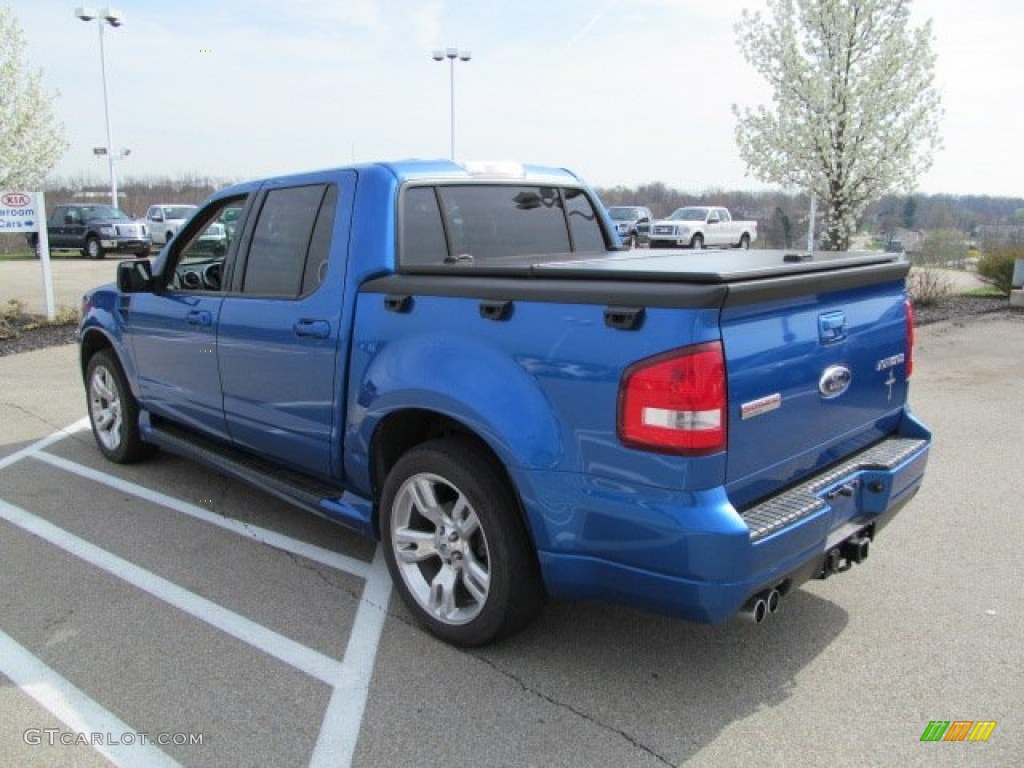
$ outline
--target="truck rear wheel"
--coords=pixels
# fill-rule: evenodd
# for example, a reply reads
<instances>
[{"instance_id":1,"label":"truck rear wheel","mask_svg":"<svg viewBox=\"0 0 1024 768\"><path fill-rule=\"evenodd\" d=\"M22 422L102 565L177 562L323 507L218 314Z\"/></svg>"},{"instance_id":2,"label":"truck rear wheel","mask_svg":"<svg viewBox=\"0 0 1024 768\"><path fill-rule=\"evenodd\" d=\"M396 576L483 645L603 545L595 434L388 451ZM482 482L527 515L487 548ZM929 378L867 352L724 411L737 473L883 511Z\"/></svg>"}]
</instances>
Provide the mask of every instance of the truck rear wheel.
<instances>
[{"instance_id":1,"label":"truck rear wheel","mask_svg":"<svg viewBox=\"0 0 1024 768\"><path fill-rule=\"evenodd\" d=\"M500 469L469 439L449 438L427 442L409 451L397 462L384 483L380 509L381 538L391 577L405 604L423 626L439 638L459 646L479 646L510 635L525 627L542 608L545 596L536 557L514 499Z\"/></svg>"},{"instance_id":2,"label":"truck rear wheel","mask_svg":"<svg viewBox=\"0 0 1024 768\"><path fill-rule=\"evenodd\" d=\"M750 248L750 238L748 234L744 233L741 237L738 246L738 248L746 250Z\"/></svg>"}]
</instances>

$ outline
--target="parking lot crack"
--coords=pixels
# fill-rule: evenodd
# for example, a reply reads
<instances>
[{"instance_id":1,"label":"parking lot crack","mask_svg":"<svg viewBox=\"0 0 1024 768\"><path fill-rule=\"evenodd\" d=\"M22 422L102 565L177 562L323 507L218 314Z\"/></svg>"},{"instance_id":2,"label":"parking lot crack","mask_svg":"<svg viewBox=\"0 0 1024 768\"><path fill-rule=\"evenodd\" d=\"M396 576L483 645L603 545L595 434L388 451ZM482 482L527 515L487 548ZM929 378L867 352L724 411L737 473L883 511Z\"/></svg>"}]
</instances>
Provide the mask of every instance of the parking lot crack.
<instances>
[{"instance_id":1,"label":"parking lot crack","mask_svg":"<svg viewBox=\"0 0 1024 768\"><path fill-rule=\"evenodd\" d=\"M13 402L6 400L0 400L0 409L7 408L17 412L37 421L49 427L53 432L62 434L64 438L68 438L76 440L80 442L84 445L89 445L93 444L92 436L84 436L80 434L78 430L68 429L66 424L57 424L50 420L44 415L35 411Z\"/></svg>"},{"instance_id":2,"label":"parking lot crack","mask_svg":"<svg viewBox=\"0 0 1024 768\"><path fill-rule=\"evenodd\" d=\"M361 590L354 590L343 585L334 578L338 573L336 569L320 565L297 553L280 550L297 566L314 574L328 587L342 591L357 600L361 599Z\"/></svg>"},{"instance_id":3,"label":"parking lot crack","mask_svg":"<svg viewBox=\"0 0 1024 768\"><path fill-rule=\"evenodd\" d=\"M540 690L526 683L522 678L503 668L484 656L476 654L468 654L475 659L481 662L515 684L524 692L542 700L553 706L567 711L602 730L610 733L624 740L637 749L647 754L663 765L675 768L675 764L628 732L598 719L570 704Z\"/></svg>"}]
</instances>

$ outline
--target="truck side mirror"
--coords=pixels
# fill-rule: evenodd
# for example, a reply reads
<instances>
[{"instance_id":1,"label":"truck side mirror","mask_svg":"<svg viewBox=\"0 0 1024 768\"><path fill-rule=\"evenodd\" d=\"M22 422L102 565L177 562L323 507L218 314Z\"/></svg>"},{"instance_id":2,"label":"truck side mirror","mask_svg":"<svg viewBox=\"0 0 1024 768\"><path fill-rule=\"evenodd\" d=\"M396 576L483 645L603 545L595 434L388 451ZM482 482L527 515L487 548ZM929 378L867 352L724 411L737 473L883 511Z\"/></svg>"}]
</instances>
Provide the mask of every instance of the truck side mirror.
<instances>
[{"instance_id":1,"label":"truck side mirror","mask_svg":"<svg viewBox=\"0 0 1024 768\"><path fill-rule=\"evenodd\" d=\"M157 211L152 214L151 220L159 222L164 222L164 217L162 212Z\"/></svg>"},{"instance_id":2,"label":"truck side mirror","mask_svg":"<svg viewBox=\"0 0 1024 768\"><path fill-rule=\"evenodd\" d=\"M120 292L125 293L139 293L152 291L153 282L151 262L146 259L119 262L117 272L117 285Z\"/></svg>"}]
</instances>

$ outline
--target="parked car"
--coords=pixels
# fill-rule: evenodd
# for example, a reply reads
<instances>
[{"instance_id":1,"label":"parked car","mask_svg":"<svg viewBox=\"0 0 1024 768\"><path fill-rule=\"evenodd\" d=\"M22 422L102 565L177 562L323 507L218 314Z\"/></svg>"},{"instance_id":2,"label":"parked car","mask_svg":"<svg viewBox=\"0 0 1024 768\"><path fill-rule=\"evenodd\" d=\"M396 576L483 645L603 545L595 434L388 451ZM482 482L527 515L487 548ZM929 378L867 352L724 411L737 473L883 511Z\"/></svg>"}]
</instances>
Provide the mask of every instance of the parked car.
<instances>
[{"instance_id":1,"label":"parked car","mask_svg":"<svg viewBox=\"0 0 1024 768\"><path fill-rule=\"evenodd\" d=\"M649 235L650 247L687 247L698 249L708 246L721 246L748 249L757 236L757 225L755 221L733 220L728 209L721 207L689 206L677 209L664 220L652 222Z\"/></svg>"},{"instance_id":2,"label":"parked car","mask_svg":"<svg viewBox=\"0 0 1024 768\"><path fill-rule=\"evenodd\" d=\"M623 244L628 248L637 247L640 243L647 243L648 228L649 222L654 218L650 208L643 206L609 206L607 211L615 230Z\"/></svg>"},{"instance_id":3,"label":"parked car","mask_svg":"<svg viewBox=\"0 0 1024 768\"><path fill-rule=\"evenodd\" d=\"M154 245L162 245L169 241L183 224L188 220L197 209L197 205L179 204L155 204L148 209L145 219L149 226Z\"/></svg>"},{"instance_id":4,"label":"parked car","mask_svg":"<svg viewBox=\"0 0 1024 768\"><path fill-rule=\"evenodd\" d=\"M575 174L556 168L402 160L245 182L213 195L156 258L121 262L115 283L86 293L78 339L89 414L99 451L114 463L140 461L159 448L191 458L380 541L394 585L414 617L438 636L457 645L478 645L512 634L534 618L547 597L618 601L701 622L721 623L738 613L760 623L806 579L831 577L863 562L884 527L922 485L931 436L908 407L914 322L906 293L907 262L882 253L839 253L792 261L780 250L735 253L727 265L681 252L622 257L598 198ZM195 246L211 225L235 218L239 234L221 257ZM812 632L816 619L806 603L793 616ZM875 577L892 589L903 575L895 570Z\"/></svg>"},{"instance_id":5,"label":"parked car","mask_svg":"<svg viewBox=\"0 0 1024 768\"><path fill-rule=\"evenodd\" d=\"M101 259L109 252L134 254L143 258L151 253L152 239L148 225L143 221L135 220L119 209L109 205L90 203L70 203L53 206L47 221L47 233L50 250L78 250L88 259ZM29 233L28 243L34 250L37 246L38 238L36 233Z\"/></svg>"}]
</instances>

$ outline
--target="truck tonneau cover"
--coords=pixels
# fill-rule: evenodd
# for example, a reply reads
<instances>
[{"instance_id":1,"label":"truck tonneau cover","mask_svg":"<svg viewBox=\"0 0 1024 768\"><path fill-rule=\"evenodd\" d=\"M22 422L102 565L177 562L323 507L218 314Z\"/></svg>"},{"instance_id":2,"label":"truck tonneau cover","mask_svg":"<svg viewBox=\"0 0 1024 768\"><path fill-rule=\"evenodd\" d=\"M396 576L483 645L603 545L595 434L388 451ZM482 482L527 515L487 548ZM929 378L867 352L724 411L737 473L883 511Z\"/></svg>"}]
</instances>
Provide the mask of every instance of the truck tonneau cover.
<instances>
[{"instance_id":1,"label":"truck tonneau cover","mask_svg":"<svg viewBox=\"0 0 1024 768\"><path fill-rule=\"evenodd\" d=\"M734 251L692 250L669 250L656 253L596 254L574 258L569 254L493 259L477 262L468 259L446 264L406 266L399 271L406 274L458 275L617 280L652 282L680 282L722 284L769 278L775 278L897 263L900 259L896 254L877 252L817 252L813 253L777 250L738 250Z\"/></svg>"},{"instance_id":2,"label":"truck tonneau cover","mask_svg":"<svg viewBox=\"0 0 1024 768\"><path fill-rule=\"evenodd\" d=\"M778 250L694 251L671 250L666 252L622 255L607 257L535 264L535 270L545 275L598 277L619 279L664 280L710 283L728 283L767 277L776 277L813 272L826 271L893 262L893 254L866 252L817 252L812 254Z\"/></svg>"}]
</instances>

